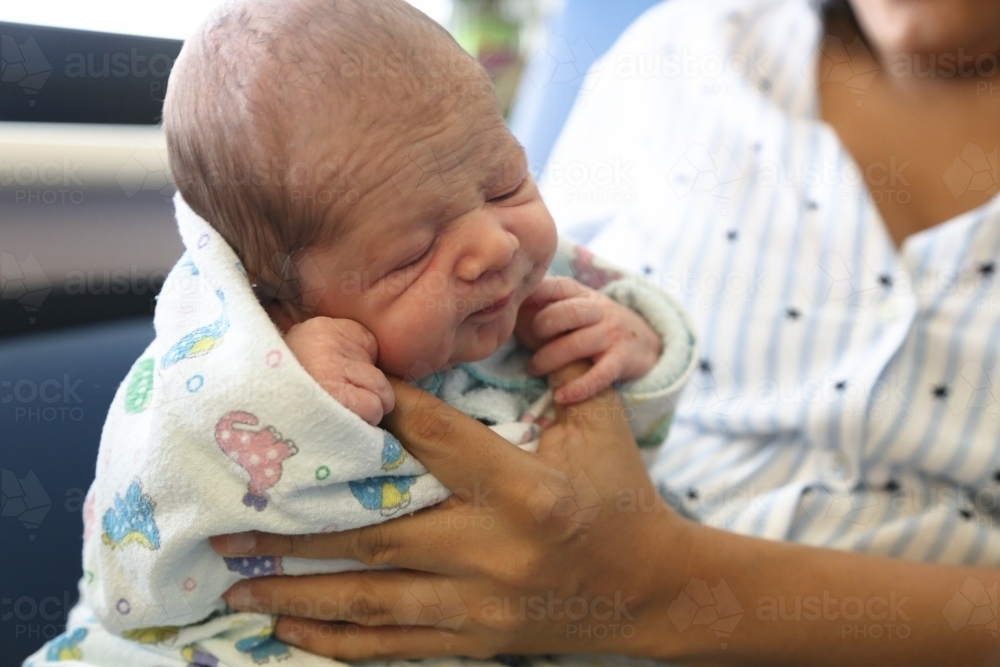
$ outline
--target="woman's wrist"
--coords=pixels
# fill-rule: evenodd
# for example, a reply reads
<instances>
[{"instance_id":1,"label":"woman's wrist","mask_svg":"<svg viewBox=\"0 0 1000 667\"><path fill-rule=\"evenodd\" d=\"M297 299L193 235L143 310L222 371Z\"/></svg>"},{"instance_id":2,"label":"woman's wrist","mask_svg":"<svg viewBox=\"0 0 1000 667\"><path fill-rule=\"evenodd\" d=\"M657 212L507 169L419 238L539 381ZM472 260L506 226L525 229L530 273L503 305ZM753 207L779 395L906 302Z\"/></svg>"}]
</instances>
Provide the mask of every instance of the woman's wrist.
<instances>
[{"instance_id":1,"label":"woman's wrist","mask_svg":"<svg viewBox=\"0 0 1000 667\"><path fill-rule=\"evenodd\" d=\"M696 647L692 643L693 636L681 633L671 619L673 601L678 598L691 578L689 571L696 551L701 549L697 544L704 540L703 527L681 517L665 507L658 517L659 521L651 523L648 544L638 553L632 552L633 566L642 565L646 571L645 584L634 602L628 609L628 615L617 628L618 639L611 652L636 657L669 660L686 655L695 655Z\"/></svg>"}]
</instances>

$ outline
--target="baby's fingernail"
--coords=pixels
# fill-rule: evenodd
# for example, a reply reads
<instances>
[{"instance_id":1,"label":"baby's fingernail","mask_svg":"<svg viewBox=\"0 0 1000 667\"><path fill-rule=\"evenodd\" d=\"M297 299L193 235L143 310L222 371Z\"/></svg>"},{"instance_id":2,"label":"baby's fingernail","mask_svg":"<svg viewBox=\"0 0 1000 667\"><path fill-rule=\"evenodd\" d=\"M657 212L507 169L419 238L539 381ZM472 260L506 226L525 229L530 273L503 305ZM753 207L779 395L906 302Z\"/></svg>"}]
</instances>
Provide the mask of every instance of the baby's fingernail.
<instances>
[{"instance_id":1,"label":"baby's fingernail","mask_svg":"<svg viewBox=\"0 0 1000 667\"><path fill-rule=\"evenodd\" d=\"M250 532L232 534L227 537L226 543L227 551L233 554L243 554L251 552L256 545L256 538L254 534Z\"/></svg>"}]
</instances>

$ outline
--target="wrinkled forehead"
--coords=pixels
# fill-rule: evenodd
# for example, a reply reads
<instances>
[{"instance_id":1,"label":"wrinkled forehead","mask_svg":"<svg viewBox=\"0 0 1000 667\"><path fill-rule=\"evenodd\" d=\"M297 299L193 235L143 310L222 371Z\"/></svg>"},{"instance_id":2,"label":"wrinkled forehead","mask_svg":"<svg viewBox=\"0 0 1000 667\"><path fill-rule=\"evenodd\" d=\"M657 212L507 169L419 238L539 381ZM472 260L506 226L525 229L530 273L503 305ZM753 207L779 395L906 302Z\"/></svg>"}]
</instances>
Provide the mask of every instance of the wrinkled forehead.
<instances>
[{"instance_id":1,"label":"wrinkled forehead","mask_svg":"<svg viewBox=\"0 0 1000 667\"><path fill-rule=\"evenodd\" d=\"M392 208L404 209L409 219L419 218L422 214L444 216L460 214L462 206L469 206L471 198L484 191L503 187L509 182L518 183L527 169L523 150L506 127L491 87L455 92L447 99L399 101L398 108L384 111L384 117L378 122L357 125L334 143L333 152L345 154L340 189L345 192L343 204L331 211L342 225L359 224L378 214L393 214Z\"/></svg>"},{"instance_id":2,"label":"wrinkled forehead","mask_svg":"<svg viewBox=\"0 0 1000 667\"><path fill-rule=\"evenodd\" d=\"M387 148L384 164L392 182L404 197L416 192L431 191L446 199L455 196L455 188L470 186L490 188L495 181L510 177L504 172L521 167L522 150L505 125L499 111L488 104L471 104L436 119L425 119L421 125L400 133Z\"/></svg>"}]
</instances>

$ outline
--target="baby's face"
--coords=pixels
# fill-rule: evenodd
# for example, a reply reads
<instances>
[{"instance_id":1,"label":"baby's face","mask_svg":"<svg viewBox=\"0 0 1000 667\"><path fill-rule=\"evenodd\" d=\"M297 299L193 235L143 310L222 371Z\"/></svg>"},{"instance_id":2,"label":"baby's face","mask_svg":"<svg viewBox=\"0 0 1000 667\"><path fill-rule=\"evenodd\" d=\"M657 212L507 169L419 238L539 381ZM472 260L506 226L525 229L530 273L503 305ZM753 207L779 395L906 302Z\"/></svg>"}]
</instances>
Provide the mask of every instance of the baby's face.
<instances>
[{"instance_id":1,"label":"baby's face","mask_svg":"<svg viewBox=\"0 0 1000 667\"><path fill-rule=\"evenodd\" d=\"M367 136L351 154L358 167L351 172L358 200L339 210L336 237L328 247L309 249L300 265L307 300L316 315L357 320L375 334L379 346L378 367L392 375L418 377L459 363L487 358L512 335L519 306L541 281L554 255L557 241L554 223L529 172L524 152L505 126L493 99L476 99L454 112L410 128L394 127L395 137Z\"/></svg>"}]
</instances>

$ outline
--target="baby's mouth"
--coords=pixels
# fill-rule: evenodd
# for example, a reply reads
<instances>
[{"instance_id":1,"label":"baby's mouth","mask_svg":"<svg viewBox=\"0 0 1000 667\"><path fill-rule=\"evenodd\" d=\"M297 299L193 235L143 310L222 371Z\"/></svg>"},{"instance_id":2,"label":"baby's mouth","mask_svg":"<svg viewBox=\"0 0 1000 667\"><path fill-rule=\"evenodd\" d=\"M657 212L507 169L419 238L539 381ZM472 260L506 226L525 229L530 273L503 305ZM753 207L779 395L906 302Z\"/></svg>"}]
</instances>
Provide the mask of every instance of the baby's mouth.
<instances>
[{"instance_id":1,"label":"baby's mouth","mask_svg":"<svg viewBox=\"0 0 1000 667\"><path fill-rule=\"evenodd\" d=\"M514 291L512 291L503 298L490 302L484 307L471 313L470 316L487 316L495 314L503 310L513 301Z\"/></svg>"}]
</instances>

